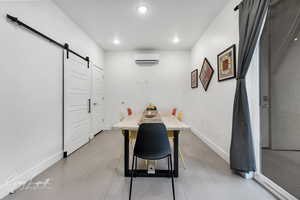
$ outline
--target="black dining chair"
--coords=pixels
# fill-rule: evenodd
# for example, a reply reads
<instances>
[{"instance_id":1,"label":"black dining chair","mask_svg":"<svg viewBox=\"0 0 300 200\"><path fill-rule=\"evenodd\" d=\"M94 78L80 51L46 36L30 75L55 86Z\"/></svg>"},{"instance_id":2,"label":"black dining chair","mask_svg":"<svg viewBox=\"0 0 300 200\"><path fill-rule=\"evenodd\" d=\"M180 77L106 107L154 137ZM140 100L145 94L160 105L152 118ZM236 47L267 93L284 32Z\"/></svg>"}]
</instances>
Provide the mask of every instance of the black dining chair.
<instances>
[{"instance_id":1,"label":"black dining chair","mask_svg":"<svg viewBox=\"0 0 300 200\"><path fill-rule=\"evenodd\" d=\"M137 169L137 158L148 160L160 160L168 157L168 169L172 179L172 184L173 200L175 200L174 177L172 163L172 157L170 145L168 138L166 126L162 123L144 123L139 126L138 132L134 149L132 162L132 166L130 186L129 200L131 200L132 187L132 183L134 174ZM135 165L135 170L134 168Z\"/></svg>"}]
</instances>

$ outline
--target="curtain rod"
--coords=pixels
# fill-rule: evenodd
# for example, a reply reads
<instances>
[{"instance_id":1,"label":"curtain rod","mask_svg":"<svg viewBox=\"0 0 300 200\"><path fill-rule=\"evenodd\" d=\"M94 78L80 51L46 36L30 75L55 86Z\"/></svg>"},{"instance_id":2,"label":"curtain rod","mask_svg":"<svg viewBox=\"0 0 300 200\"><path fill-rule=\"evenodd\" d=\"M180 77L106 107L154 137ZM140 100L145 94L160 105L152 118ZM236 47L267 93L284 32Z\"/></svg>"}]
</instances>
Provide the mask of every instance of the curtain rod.
<instances>
[{"instance_id":1,"label":"curtain rod","mask_svg":"<svg viewBox=\"0 0 300 200\"><path fill-rule=\"evenodd\" d=\"M20 26L21 26L34 33L38 35L61 48L66 50L67 52L67 56L68 58L68 53L70 52L82 59L88 62L88 68L89 66L89 61L90 63L89 57L84 57L79 54L73 50L69 48L69 46L66 42L64 45L58 42L44 34L29 26L22 22L23 21L18 20L18 18L8 14L6 15L7 19L8 19L13 22Z\"/></svg>"},{"instance_id":2,"label":"curtain rod","mask_svg":"<svg viewBox=\"0 0 300 200\"><path fill-rule=\"evenodd\" d=\"M237 5L234 9L234 11L237 11L239 9L239 5Z\"/></svg>"}]
</instances>

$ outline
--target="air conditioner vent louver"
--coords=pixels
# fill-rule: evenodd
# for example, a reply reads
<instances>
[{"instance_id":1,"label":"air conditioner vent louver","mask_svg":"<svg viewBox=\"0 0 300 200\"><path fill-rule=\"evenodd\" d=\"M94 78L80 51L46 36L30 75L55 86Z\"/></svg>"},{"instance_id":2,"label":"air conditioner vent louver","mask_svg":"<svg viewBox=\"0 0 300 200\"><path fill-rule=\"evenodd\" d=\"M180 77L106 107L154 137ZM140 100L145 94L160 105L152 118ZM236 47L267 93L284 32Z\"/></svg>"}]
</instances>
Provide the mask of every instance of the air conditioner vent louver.
<instances>
[{"instance_id":1,"label":"air conditioner vent louver","mask_svg":"<svg viewBox=\"0 0 300 200\"><path fill-rule=\"evenodd\" d=\"M145 66L149 66L159 64L159 55L157 54L153 54L147 53L149 54L137 54L135 57L135 63L138 65Z\"/></svg>"}]
</instances>

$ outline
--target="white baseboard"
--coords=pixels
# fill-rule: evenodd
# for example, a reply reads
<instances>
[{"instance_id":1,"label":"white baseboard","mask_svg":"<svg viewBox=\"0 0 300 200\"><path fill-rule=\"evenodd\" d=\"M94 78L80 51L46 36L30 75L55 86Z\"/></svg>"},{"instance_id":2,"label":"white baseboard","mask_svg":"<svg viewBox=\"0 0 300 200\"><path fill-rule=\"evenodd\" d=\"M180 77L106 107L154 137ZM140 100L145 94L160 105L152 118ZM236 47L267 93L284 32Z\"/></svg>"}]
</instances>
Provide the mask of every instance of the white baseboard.
<instances>
[{"instance_id":1,"label":"white baseboard","mask_svg":"<svg viewBox=\"0 0 300 200\"><path fill-rule=\"evenodd\" d=\"M198 130L194 128L191 128L191 131L197 136L206 144L216 153L222 158L229 164L230 160L229 157L229 153L228 153L225 151L218 145L211 140L206 136L203 134Z\"/></svg>"},{"instance_id":2,"label":"white baseboard","mask_svg":"<svg viewBox=\"0 0 300 200\"><path fill-rule=\"evenodd\" d=\"M89 138L89 140L93 140L95 136L94 135L90 135Z\"/></svg>"},{"instance_id":3,"label":"white baseboard","mask_svg":"<svg viewBox=\"0 0 300 200\"><path fill-rule=\"evenodd\" d=\"M292 195L282 188L269 179L263 175L259 173L255 173L254 179L264 187L272 193L281 200L297 200L297 198Z\"/></svg>"},{"instance_id":4,"label":"white baseboard","mask_svg":"<svg viewBox=\"0 0 300 200\"><path fill-rule=\"evenodd\" d=\"M111 131L112 130L112 126L105 126L103 129L103 131Z\"/></svg>"},{"instance_id":5,"label":"white baseboard","mask_svg":"<svg viewBox=\"0 0 300 200\"><path fill-rule=\"evenodd\" d=\"M230 155L218 145L208 138L208 137L203 134L198 130L194 128L191 128L192 132L197 136L206 144L217 154L224 160L229 164L230 164ZM240 176L246 179L252 179L254 176L253 172L249 172L247 173L239 173Z\"/></svg>"},{"instance_id":6,"label":"white baseboard","mask_svg":"<svg viewBox=\"0 0 300 200\"><path fill-rule=\"evenodd\" d=\"M31 180L42 172L44 171L51 166L61 159L62 159L63 155L63 152L59 152L55 154L40 162L36 165L20 174L17 175L10 180L0 186L0 199L4 198L4 197L18 189L18 188L22 186L21 183L25 183Z\"/></svg>"}]
</instances>

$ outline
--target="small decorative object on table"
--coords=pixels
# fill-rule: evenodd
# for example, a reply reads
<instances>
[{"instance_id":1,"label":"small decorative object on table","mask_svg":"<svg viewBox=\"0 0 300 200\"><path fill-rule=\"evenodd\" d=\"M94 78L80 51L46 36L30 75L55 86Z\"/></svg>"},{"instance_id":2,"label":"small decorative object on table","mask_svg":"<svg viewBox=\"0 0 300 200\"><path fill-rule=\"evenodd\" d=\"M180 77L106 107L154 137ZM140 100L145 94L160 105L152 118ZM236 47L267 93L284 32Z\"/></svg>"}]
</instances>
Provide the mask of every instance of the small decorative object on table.
<instances>
[{"instance_id":1,"label":"small decorative object on table","mask_svg":"<svg viewBox=\"0 0 300 200\"><path fill-rule=\"evenodd\" d=\"M222 52L218 55L218 81L222 81L235 78L236 76L236 47L237 46L233 45L232 46Z\"/></svg>"},{"instance_id":2,"label":"small decorative object on table","mask_svg":"<svg viewBox=\"0 0 300 200\"><path fill-rule=\"evenodd\" d=\"M200 80L202 84L205 91L207 91L208 87L213 75L214 71L209 62L206 57L203 62L203 63L199 77Z\"/></svg>"},{"instance_id":3,"label":"small decorative object on table","mask_svg":"<svg viewBox=\"0 0 300 200\"><path fill-rule=\"evenodd\" d=\"M155 111L147 110L145 113L145 117L148 118L152 118L156 116L157 112Z\"/></svg>"},{"instance_id":4,"label":"small decorative object on table","mask_svg":"<svg viewBox=\"0 0 300 200\"><path fill-rule=\"evenodd\" d=\"M149 104L146 108L146 110L157 110L157 107L151 104Z\"/></svg>"}]
</instances>

